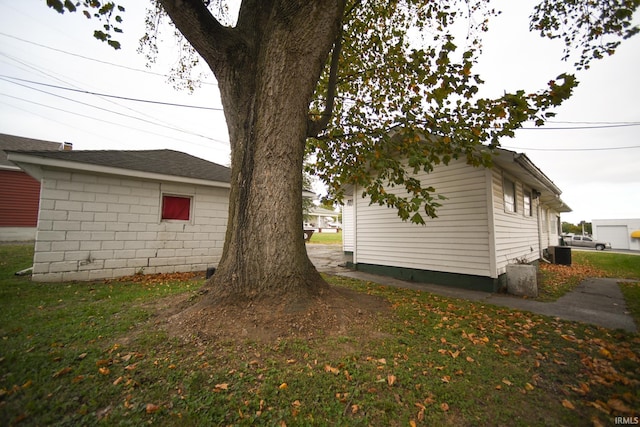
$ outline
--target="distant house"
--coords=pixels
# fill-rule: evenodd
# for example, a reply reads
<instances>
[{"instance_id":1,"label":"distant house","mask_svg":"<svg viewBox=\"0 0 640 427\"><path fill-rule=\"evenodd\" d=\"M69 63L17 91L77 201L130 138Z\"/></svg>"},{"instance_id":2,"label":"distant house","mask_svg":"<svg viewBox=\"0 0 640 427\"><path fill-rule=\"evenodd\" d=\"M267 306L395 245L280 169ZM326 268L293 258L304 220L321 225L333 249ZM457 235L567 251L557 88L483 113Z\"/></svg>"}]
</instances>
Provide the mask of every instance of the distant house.
<instances>
[{"instance_id":1,"label":"distant house","mask_svg":"<svg viewBox=\"0 0 640 427\"><path fill-rule=\"evenodd\" d=\"M350 188L345 197L343 212L343 250L353 255L355 269L409 280L442 284L495 292L501 287L507 264L523 261L534 261L543 257L548 246L558 246L561 225L559 214L571 210L560 198L561 190L523 154L505 150L498 150L499 154L494 160L494 168L471 167L463 160L452 161L448 166L439 165L430 173L420 172L416 176L423 184L435 187L438 193L447 197L437 212L438 218L427 220L424 226L404 222L398 217L395 209L370 203L370 199L360 197L361 189L357 187ZM403 191L396 187L385 190L398 194Z\"/></svg>"},{"instance_id":2,"label":"distant house","mask_svg":"<svg viewBox=\"0 0 640 427\"><path fill-rule=\"evenodd\" d=\"M322 207L314 205L309 211L307 223L306 222L305 227L314 229L319 232L334 232L338 229L336 219L338 217L339 213Z\"/></svg>"},{"instance_id":3,"label":"distant house","mask_svg":"<svg viewBox=\"0 0 640 427\"><path fill-rule=\"evenodd\" d=\"M598 240L605 242L610 242L612 249L635 250L640 250L640 218L634 219L596 219L592 220L593 236Z\"/></svg>"},{"instance_id":4,"label":"distant house","mask_svg":"<svg viewBox=\"0 0 640 427\"><path fill-rule=\"evenodd\" d=\"M204 270L219 261L222 251L228 214L228 201L230 169L180 152L168 150L134 151L8 151L8 159L41 183L39 219L37 225L34 259L33 281L80 281L118 277L138 273L157 273Z\"/></svg>"},{"instance_id":5,"label":"distant house","mask_svg":"<svg viewBox=\"0 0 640 427\"><path fill-rule=\"evenodd\" d=\"M71 144L63 144L55 142L39 140L4 134L0 134L0 241L29 241L35 239L39 203L40 183L7 159L7 150L42 150L57 151L71 148Z\"/></svg>"}]
</instances>

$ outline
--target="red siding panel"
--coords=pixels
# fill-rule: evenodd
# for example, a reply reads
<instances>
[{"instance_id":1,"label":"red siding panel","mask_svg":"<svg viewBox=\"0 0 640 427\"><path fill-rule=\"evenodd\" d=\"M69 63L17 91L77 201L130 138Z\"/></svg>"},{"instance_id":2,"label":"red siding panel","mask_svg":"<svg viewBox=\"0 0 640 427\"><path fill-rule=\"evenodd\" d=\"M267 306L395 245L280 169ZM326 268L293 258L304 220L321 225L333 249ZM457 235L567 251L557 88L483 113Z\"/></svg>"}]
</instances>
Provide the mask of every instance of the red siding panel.
<instances>
[{"instance_id":1,"label":"red siding panel","mask_svg":"<svg viewBox=\"0 0 640 427\"><path fill-rule=\"evenodd\" d=\"M4 171L0 170L0 227L37 227L40 187L40 183L22 171Z\"/></svg>"}]
</instances>

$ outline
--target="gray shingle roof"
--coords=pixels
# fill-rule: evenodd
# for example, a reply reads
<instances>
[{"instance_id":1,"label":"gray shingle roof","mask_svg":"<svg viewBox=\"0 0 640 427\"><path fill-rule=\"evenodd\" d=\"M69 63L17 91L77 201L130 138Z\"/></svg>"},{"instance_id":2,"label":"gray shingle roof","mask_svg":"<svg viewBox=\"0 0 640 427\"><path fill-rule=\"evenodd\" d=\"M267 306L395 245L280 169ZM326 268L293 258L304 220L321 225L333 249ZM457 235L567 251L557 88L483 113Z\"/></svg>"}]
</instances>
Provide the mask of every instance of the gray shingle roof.
<instances>
[{"instance_id":1,"label":"gray shingle roof","mask_svg":"<svg viewBox=\"0 0 640 427\"><path fill-rule=\"evenodd\" d=\"M50 150L57 151L61 149L62 143L34 139L4 134L0 134L0 166L8 166L15 167L15 164L7 160L7 155L6 151L31 150Z\"/></svg>"},{"instance_id":2,"label":"gray shingle roof","mask_svg":"<svg viewBox=\"0 0 640 427\"><path fill-rule=\"evenodd\" d=\"M21 154L25 154L43 158L60 160L146 172L228 183L230 179L230 169L224 166L177 151L164 149L162 150L99 150L57 151L21 151Z\"/></svg>"}]
</instances>

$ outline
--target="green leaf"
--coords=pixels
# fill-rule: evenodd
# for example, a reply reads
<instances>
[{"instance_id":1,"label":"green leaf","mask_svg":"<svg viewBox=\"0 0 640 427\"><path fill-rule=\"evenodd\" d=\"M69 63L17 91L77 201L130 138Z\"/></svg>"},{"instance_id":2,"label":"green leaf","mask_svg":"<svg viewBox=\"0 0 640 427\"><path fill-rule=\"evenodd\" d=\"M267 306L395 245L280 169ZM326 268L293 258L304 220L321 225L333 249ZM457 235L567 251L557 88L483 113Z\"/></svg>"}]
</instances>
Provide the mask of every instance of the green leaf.
<instances>
[{"instance_id":1,"label":"green leaf","mask_svg":"<svg viewBox=\"0 0 640 427\"><path fill-rule=\"evenodd\" d=\"M47 0L47 5L55 10L59 13L63 14L65 10L63 2L59 0Z\"/></svg>"},{"instance_id":2,"label":"green leaf","mask_svg":"<svg viewBox=\"0 0 640 427\"><path fill-rule=\"evenodd\" d=\"M72 2L69 0L65 0L64 5L69 12L76 12L76 7L73 2Z\"/></svg>"},{"instance_id":3,"label":"green leaf","mask_svg":"<svg viewBox=\"0 0 640 427\"><path fill-rule=\"evenodd\" d=\"M107 41L108 37L108 35L102 31L98 30L95 30L93 36L94 34L94 38L95 38L102 41Z\"/></svg>"}]
</instances>

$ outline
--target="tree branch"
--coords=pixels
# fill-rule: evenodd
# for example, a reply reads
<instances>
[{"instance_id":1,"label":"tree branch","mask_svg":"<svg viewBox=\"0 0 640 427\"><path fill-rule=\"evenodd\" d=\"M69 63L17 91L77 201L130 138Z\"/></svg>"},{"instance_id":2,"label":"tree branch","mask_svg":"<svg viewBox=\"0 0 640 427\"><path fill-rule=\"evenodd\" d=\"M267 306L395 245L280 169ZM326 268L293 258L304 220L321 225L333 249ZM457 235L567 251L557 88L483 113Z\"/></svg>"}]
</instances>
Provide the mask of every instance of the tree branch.
<instances>
[{"instance_id":1,"label":"tree branch","mask_svg":"<svg viewBox=\"0 0 640 427\"><path fill-rule=\"evenodd\" d=\"M342 27L341 25L337 35L332 53L329 75L329 79L325 104L325 108L319 119L315 120L309 118L307 128L307 137L317 137L328 125L332 116L335 100L339 66L339 62L342 45Z\"/></svg>"},{"instance_id":2,"label":"tree branch","mask_svg":"<svg viewBox=\"0 0 640 427\"><path fill-rule=\"evenodd\" d=\"M241 41L233 28L225 27L211 14L203 0L158 0L176 27L201 56L205 59L215 73L227 60L227 53Z\"/></svg>"}]
</instances>

